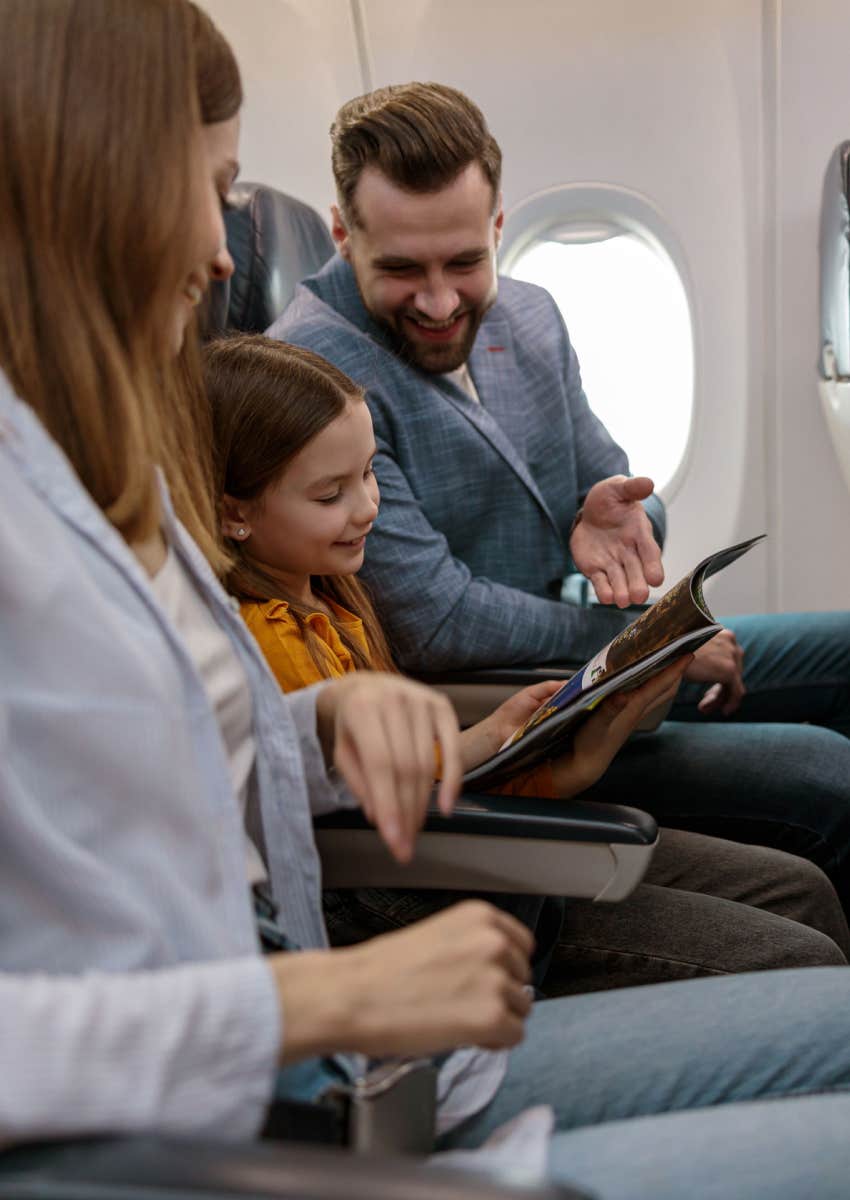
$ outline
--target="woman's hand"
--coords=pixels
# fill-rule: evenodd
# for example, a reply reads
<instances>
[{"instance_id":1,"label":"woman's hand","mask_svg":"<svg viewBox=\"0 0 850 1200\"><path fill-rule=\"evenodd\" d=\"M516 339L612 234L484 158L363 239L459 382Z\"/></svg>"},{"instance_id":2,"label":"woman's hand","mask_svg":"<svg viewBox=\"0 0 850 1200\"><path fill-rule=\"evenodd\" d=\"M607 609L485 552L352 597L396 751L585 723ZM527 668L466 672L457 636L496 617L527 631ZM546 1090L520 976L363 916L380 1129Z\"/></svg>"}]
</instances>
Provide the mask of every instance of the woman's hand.
<instances>
[{"instance_id":1,"label":"woman's hand","mask_svg":"<svg viewBox=\"0 0 850 1200\"><path fill-rule=\"evenodd\" d=\"M423 823L435 777L435 747L439 746L441 773L437 803L443 813L450 813L459 792L462 773L459 730L455 713L445 695L400 676L367 671L354 673L323 688L317 699L317 719L319 736L328 762L333 762L398 861L406 862L412 857L416 834Z\"/></svg>"},{"instance_id":2,"label":"woman's hand","mask_svg":"<svg viewBox=\"0 0 850 1200\"><path fill-rule=\"evenodd\" d=\"M278 988L283 1020L283 1063L336 1051L360 1052L371 1056L424 1055L471 1044L491 1048L508 1047L520 1042L531 1001L527 988L533 939L527 928L510 916L481 901L467 901L405 929L341 950L282 954L267 958Z\"/></svg>"},{"instance_id":3,"label":"woman's hand","mask_svg":"<svg viewBox=\"0 0 850 1200\"><path fill-rule=\"evenodd\" d=\"M570 750L551 763L556 794L562 798L568 798L588 788L600 778L632 732L646 715L675 696L683 675L693 659L693 655L685 655L633 691L616 693L604 701L577 730Z\"/></svg>"}]
</instances>

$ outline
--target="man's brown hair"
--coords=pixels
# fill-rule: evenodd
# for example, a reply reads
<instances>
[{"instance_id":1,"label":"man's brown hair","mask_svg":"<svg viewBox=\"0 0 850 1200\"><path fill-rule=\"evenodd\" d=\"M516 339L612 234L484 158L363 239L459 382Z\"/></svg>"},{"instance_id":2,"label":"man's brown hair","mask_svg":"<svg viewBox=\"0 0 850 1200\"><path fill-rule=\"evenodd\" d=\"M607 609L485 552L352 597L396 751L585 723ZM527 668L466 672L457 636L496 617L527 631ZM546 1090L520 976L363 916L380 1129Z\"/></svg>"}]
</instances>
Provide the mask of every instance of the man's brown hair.
<instances>
[{"instance_id":1,"label":"man's brown hair","mask_svg":"<svg viewBox=\"0 0 850 1200\"><path fill-rule=\"evenodd\" d=\"M358 222L353 196L361 174L365 167L377 167L394 185L412 192L435 192L451 183L470 164L477 161L492 189L494 212L500 190L501 152L479 108L462 92L442 84L415 82L381 88L348 102L339 111L331 128L332 162L341 213L348 224Z\"/></svg>"}]
</instances>

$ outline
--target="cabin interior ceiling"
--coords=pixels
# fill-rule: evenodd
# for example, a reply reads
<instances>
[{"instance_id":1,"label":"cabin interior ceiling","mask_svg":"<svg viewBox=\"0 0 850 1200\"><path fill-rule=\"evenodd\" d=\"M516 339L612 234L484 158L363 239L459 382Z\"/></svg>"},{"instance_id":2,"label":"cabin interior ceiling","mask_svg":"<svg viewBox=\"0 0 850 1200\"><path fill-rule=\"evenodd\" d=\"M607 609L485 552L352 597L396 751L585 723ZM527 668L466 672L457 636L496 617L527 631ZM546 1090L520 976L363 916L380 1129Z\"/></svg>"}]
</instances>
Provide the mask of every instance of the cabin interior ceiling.
<instances>
[{"instance_id":1,"label":"cabin interior ceiling","mask_svg":"<svg viewBox=\"0 0 850 1200\"><path fill-rule=\"evenodd\" d=\"M850 595L850 503L819 408L815 366L819 346L817 234L823 172L834 145L850 135L850 73L846 70L850 6L843 0L586 0L243 0L201 0L238 52L246 88L242 150L243 176L287 190L327 214L332 195L327 130L339 104L370 87L417 78L448 82L468 92L482 106L505 154L504 197L508 211L535 192L568 182L605 182L642 192L665 216L684 251L694 318L696 386L695 425L686 478L671 502L667 579L675 579L707 551L766 528L771 535L766 552L752 555L717 583L711 600L718 612L845 607Z\"/></svg>"}]
</instances>

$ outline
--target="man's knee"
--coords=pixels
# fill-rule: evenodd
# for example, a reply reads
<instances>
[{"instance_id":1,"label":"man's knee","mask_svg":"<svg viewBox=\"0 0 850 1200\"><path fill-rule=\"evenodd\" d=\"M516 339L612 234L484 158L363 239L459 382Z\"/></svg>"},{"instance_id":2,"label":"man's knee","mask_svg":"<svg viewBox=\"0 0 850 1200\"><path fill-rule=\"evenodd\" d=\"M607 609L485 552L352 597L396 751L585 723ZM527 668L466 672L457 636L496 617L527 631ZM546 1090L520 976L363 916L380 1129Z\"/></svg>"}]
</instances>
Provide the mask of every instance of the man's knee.
<instances>
[{"instance_id":1,"label":"man's knee","mask_svg":"<svg viewBox=\"0 0 850 1200\"><path fill-rule=\"evenodd\" d=\"M768 970L792 968L802 968L826 966L847 966L847 959L844 952L832 938L818 930L787 920L785 924L795 927L782 933L768 952L767 959L759 968Z\"/></svg>"}]
</instances>

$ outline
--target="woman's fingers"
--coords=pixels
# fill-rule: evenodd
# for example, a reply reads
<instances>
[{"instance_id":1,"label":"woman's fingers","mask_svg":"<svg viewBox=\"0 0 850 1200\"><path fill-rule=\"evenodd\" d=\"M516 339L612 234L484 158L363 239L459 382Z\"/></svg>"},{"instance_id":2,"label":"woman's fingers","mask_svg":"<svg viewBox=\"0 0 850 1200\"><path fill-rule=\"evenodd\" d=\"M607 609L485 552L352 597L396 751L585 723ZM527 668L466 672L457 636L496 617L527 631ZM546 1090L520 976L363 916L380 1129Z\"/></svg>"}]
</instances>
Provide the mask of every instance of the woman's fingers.
<instances>
[{"instance_id":1,"label":"woman's fingers","mask_svg":"<svg viewBox=\"0 0 850 1200\"><path fill-rule=\"evenodd\" d=\"M524 982L529 978L529 973L527 963L534 950L535 944L535 939L529 928L515 917L495 907L490 912L491 922L495 928L520 955L525 965L516 973L515 977Z\"/></svg>"},{"instance_id":2,"label":"woman's fingers","mask_svg":"<svg viewBox=\"0 0 850 1200\"><path fill-rule=\"evenodd\" d=\"M443 768L439 799L443 811L450 811L460 787L462 772L459 729L449 701L428 688L396 676L366 673L337 685L334 761L354 794L398 860L404 862L412 856L416 836L425 815L435 776L435 746L439 746Z\"/></svg>"},{"instance_id":3,"label":"woman's fingers","mask_svg":"<svg viewBox=\"0 0 850 1200\"><path fill-rule=\"evenodd\" d=\"M438 807L443 814L448 815L453 809L461 788L463 773L461 751L460 734L456 715L449 701L444 697L438 695L435 713L435 741L439 745L442 768L438 794Z\"/></svg>"},{"instance_id":4,"label":"woman's fingers","mask_svg":"<svg viewBox=\"0 0 850 1200\"><path fill-rule=\"evenodd\" d=\"M380 711L385 741L385 750L393 782L393 788L390 803L392 810L386 819L399 830L393 849L400 861L408 861L412 855L420 808L426 804L433 771L433 759L423 767L418 752L417 711L410 712L404 696L399 696L394 703L382 705Z\"/></svg>"},{"instance_id":5,"label":"woman's fingers","mask_svg":"<svg viewBox=\"0 0 850 1200\"><path fill-rule=\"evenodd\" d=\"M405 848L404 832L397 805L397 785L390 746L380 713L367 705L363 705L355 718L348 722L343 715L337 738L336 764L367 815L377 827L388 846L396 857L404 856Z\"/></svg>"}]
</instances>

